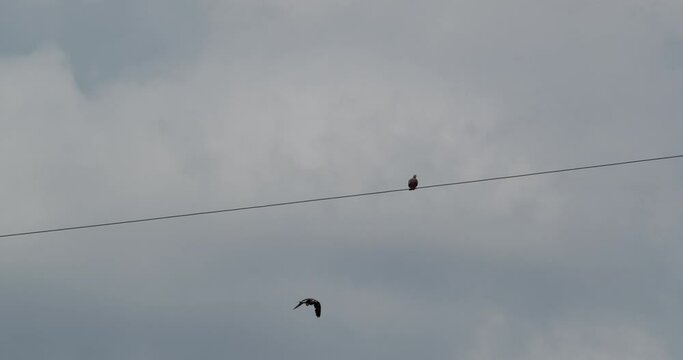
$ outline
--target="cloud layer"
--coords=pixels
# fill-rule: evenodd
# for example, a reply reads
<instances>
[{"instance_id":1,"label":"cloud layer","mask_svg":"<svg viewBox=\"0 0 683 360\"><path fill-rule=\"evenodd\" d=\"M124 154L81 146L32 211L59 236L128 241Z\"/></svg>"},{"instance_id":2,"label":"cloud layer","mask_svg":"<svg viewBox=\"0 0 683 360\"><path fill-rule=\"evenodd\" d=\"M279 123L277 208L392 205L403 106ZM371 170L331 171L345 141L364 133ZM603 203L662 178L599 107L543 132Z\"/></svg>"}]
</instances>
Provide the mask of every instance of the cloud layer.
<instances>
[{"instance_id":1,"label":"cloud layer","mask_svg":"<svg viewBox=\"0 0 683 360\"><path fill-rule=\"evenodd\" d=\"M415 172L423 185L682 152L683 8L675 1L484 2L334 1L180 2L8 1L0 5L0 153L3 174L0 180L0 228L3 233L403 187ZM683 247L681 163L673 161L583 172L107 228L3 239L0 243L0 355L10 359L365 358L392 359L675 359L681 357ZM303 297L317 297L323 304L323 317L317 320L309 309L290 310Z\"/></svg>"}]
</instances>

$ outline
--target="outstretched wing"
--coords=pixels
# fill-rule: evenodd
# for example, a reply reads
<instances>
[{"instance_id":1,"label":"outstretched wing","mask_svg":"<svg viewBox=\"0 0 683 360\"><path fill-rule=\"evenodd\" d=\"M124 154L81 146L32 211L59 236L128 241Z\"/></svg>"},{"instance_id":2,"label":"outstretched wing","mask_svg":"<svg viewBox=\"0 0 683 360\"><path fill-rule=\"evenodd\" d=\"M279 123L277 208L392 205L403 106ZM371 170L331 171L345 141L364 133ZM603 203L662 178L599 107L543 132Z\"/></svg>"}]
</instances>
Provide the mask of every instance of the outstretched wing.
<instances>
[{"instance_id":1,"label":"outstretched wing","mask_svg":"<svg viewBox=\"0 0 683 360\"><path fill-rule=\"evenodd\" d=\"M321 304L319 302L315 302L314 304L316 316L319 318L321 315Z\"/></svg>"}]
</instances>

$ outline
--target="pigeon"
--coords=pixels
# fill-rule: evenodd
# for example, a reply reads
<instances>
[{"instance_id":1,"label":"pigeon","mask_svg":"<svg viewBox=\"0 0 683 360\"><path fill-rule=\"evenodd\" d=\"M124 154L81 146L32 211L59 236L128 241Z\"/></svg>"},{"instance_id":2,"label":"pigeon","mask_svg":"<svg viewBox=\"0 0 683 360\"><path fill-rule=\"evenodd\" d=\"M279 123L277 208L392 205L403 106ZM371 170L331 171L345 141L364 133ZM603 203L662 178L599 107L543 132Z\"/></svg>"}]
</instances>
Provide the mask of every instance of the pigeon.
<instances>
[{"instance_id":1,"label":"pigeon","mask_svg":"<svg viewBox=\"0 0 683 360\"><path fill-rule=\"evenodd\" d=\"M418 184L418 181L416 175L415 175L408 181L409 190L415 190Z\"/></svg>"},{"instance_id":2,"label":"pigeon","mask_svg":"<svg viewBox=\"0 0 683 360\"><path fill-rule=\"evenodd\" d=\"M321 306L320 302L315 299L311 298L308 298L301 300L298 305L297 305L293 308L296 309L303 304L307 306L312 305L314 305L315 309L316 316L319 318L321 315Z\"/></svg>"}]
</instances>

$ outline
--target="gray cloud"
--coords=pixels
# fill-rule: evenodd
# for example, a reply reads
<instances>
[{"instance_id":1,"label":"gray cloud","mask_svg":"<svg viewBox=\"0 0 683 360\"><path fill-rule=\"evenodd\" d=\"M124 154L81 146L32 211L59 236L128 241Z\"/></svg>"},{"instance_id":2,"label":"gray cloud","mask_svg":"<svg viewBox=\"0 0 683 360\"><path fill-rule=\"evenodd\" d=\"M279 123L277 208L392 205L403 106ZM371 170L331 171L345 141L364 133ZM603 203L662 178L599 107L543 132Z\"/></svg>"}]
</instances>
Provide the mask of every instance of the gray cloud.
<instances>
[{"instance_id":1,"label":"gray cloud","mask_svg":"<svg viewBox=\"0 0 683 360\"><path fill-rule=\"evenodd\" d=\"M674 1L503 3L308 1L273 0L257 2L148 3L93 1L4 2L0 7L0 161L4 170L0 182L0 228L3 232L177 213L400 187L415 173L426 184L681 152L681 7ZM626 167L330 202L3 240L0 244L1 355L14 359L332 358L593 359L676 359L683 351L676 336L681 331L681 168L677 160ZM290 310L299 299L312 295L323 302L323 318L316 319L309 309Z\"/></svg>"},{"instance_id":2,"label":"gray cloud","mask_svg":"<svg viewBox=\"0 0 683 360\"><path fill-rule=\"evenodd\" d=\"M135 1L68 0L8 1L0 5L0 54L29 53L47 45L59 47L67 54L79 86L87 92L92 92L104 83L123 77L142 78L171 72L192 60L201 50L208 35L207 10L200 1L191 4L181 1L149 1L142 4Z\"/></svg>"}]
</instances>

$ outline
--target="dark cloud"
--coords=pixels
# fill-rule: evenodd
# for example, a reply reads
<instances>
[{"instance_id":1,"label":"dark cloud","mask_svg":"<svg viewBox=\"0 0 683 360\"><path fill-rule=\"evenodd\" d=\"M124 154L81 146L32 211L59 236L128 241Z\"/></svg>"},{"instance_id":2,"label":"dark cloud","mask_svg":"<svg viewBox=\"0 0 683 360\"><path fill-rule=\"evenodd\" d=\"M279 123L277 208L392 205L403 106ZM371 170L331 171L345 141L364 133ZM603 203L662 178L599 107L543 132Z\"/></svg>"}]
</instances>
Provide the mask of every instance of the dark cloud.
<instances>
[{"instance_id":1,"label":"dark cloud","mask_svg":"<svg viewBox=\"0 0 683 360\"><path fill-rule=\"evenodd\" d=\"M676 63L683 32L679 23L680 5L672 1L521 3L388 2L271 0L257 2L145 3L94 1L7 2L0 5L0 97L1 229L6 232L223 208L401 187L416 173L422 185L679 153L682 73ZM166 221L6 239L0 243L1 355L11 359L286 358L389 358L538 359L557 358L676 359L683 351L675 335L681 331L681 167L676 160L615 168ZM291 309L299 299L311 296L323 302L323 317Z\"/></svg>"},{"instance_id":2,"label":"dark cloud","mask_svg":"<svg viewBox=\"0 0 683 360\"><path fill-rule=\"evenodd\" d=\"M124 76L140 78L167 73L193 60L202 49L208 33L207 10L200 1L191 4L181 1L150 1L143 4L136 1L64 0L10 1L0 4L0 54L30 53L47 45L57 46L65 52L73 66L75 78L84 91L90 92L99 88L102 84Z\"/></svg>"}]
</instances>

